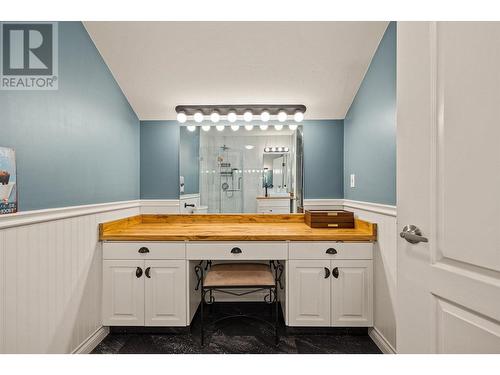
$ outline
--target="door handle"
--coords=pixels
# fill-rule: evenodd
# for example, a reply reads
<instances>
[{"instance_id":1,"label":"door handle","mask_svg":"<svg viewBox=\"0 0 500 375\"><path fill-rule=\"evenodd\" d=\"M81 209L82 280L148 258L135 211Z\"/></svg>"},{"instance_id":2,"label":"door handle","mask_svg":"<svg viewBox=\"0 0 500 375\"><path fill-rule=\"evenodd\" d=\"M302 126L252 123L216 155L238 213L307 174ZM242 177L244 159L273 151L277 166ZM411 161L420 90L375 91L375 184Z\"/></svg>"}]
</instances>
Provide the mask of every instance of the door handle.
<instances>
[{"instance_id":1,"label":"door handle","mask_svg":"<svg viewBox=\"0 0 500 375\"><path fill-rule=\"evenodd\" d=\"M150 252L148 248L146 247L142 247L137 251L142 254L147 253L149 253Z\"/></svg>"},{"instance_id":2,"label":"door handle","mask_svg":"<svg viewBox=\"0 0 500 375\"><path fill-rule=\"evenodd\" d=\"M337 254L337 250L333 248L329 248L326 250L326 254L330 254L332 255Z\"/></svg>"},{"instance_id":3,"label":"door handle","mask_svg":"<svg viewBox=\"0 0 500 375\"><path fill-rule=\"evenodd\" d=\"M426 237L422 236L422 233L420 229L414 225L406 225L400 234L400 237L405 239L408 243L415 244L421 242L428 242L428 240Z\"/></svg>"},{"instance_id":4,"label":"door handle","mask_svg":"<svg viewBox=\"0 0 500 375\"><path fill-rule=\"evenodd\" d=\"M326 267L324 267L325 273L325 274L324 278L327 279L330 275L330 270Z\"/></svg>"},{"instance_id":5,"label":"door handle","mask_svg":"<svg viewBox=\"0 0 500 375\"><path fill-rule=\"evenodd\" d=\"M150 267L147 267L145 271L145 275L147 278L151 278L150 271Z\"/></svg>"},{"instance_id":6,"label":"door handle","mask_svg":"<svg viewBox=\"0 0 500 375\"><path fill-rule=\"evenodd\" d=\"M138 267L136 269L136 277L139 278L142 276L143 272L142 268Z\"/></svg>"},{"instance_id":7,"label":"door handle","mask_svg":"<svg viewBox=\"0 0 500 375\"><path fill-rule=\"evenodd\" d=\"M239 247L235 247L231 249L231 253L234 254L238 254L242 253L242 251Z\"/></svg>"},{"instance_id":8,"label":"door handle","mask_svg":"<svg viewBox=\"0 0 500 375\"><path fill-rule=\"evenodd\" d=\"M332 269L332 276L337 279L339 276L339 272L338 267L336 267Z\"/></svg>"}]
</instances>

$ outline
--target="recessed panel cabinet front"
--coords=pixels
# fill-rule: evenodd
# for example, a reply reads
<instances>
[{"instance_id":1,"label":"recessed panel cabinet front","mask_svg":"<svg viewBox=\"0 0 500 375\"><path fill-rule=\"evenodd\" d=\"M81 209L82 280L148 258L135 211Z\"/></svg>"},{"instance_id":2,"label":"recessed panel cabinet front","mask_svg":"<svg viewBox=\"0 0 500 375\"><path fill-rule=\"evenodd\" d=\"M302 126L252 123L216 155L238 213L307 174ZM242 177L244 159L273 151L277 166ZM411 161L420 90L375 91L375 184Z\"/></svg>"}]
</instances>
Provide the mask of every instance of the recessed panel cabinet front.
<instances>
[{"instance_id":1,"label":"recessed panel cabinet front","mask_svg":"<svg viewBox=\"0 0 500 375\"><path fill-rule=\"evenodd\" d=\"M186 326L186 292L185 261L181 260L153 260L145 262L145 326Z\"/></svg>"},{"instance_id":2,"label":"recessed panel cabinet front","mask_svg":"<svg viewBox=\"0 0 500 375\"><path fill-rule=\"evenodd\" d=\"M330 260L290 260L288 269L290 273L289 280L289 326L330 326L331 319L330 315L330 283L329 274Z\"/></svg>"},{"instance_id":3,"label":"recessed panel cabinet front","mask_svg":"<svg viewBox=\"0 0 500 375\"><path fill-rule=\"evenodd\" d=\"M337 260L332 262L331 298L332 326L343 326L347 327L364 326L373 326L372 300L373 296L372 285L372 260Z\"/></svg>"},{"instance_id":4,"label":"recessed panel cabinet front","mask_svg":"<svg viewBox=\"0 0 500 375\"><path fill-rule=\"evenodd\" d=\"M290 260L288 269L289 273L289 290L288 294L289 326L310 326L367 327L373 326L373 297L372 260Z\"/></svg>"},{"instance_id":5,"label":"recessed panel cabinet front","mask_svg":"<svg viewBox=\"0 0 500 375\"><path fill-rule=\"evenodd\" d=\"M137 260L104 260L103 265L103 325L108 326L140 326L144 325L144 282L142 277L143 271L143 261Z\"/></svg>"}]
</instances>

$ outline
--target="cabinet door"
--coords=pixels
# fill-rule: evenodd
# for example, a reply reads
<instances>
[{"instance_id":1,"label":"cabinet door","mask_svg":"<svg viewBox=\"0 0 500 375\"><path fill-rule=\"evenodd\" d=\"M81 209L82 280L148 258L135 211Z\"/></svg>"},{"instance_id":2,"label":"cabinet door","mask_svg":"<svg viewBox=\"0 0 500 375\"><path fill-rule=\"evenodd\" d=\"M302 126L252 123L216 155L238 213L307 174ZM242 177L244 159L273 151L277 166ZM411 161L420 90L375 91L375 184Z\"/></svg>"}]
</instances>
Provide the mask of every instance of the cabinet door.
<instances>
[{"instance_id":1,"label":"cabinet door","mask_svg":"<svg viewBox=\"0 0 500 375\"><path fill-rule=\"evenodd\" d=\"M145 326L186 326L186 260L152 260L145 262Z\"/></svg>"},{"instance_id":2,"label":"cabinet door","mask_svg":"<svg viewBox=\"0 0 500 375\"><path fill-rule=\"evenodd\" d=\"M289 284L288 288L289 308L289 326L330 326L330 298L331 294L330 289L330 277L325 278L330 271L330 260L291 260L289 263Z\"/></svg>"},{"instance_id":3,"label":"cabinet door","mask_svg":"<svg viewBox=\"0 0 500 375\"><path fill-rule=\"evenodd\" d=\"M103 325L108 326L144 326L144 262L137 260L105 260L103 263Z\"/></svg>"},{"instance_id":4,"label":"cabinet door","mask_svg":"<svg viewBox=\"0 0 500 375\"><path fill-rule=\"evenodd\" d=\"M332 293L332 326L373 326L373 293L372 264L372 260L339 260L337 261L332 261L332 275L331 279L332 287L331 289ZM335 277L338 270L338 278Z\"/></svg>"}]
</instances>

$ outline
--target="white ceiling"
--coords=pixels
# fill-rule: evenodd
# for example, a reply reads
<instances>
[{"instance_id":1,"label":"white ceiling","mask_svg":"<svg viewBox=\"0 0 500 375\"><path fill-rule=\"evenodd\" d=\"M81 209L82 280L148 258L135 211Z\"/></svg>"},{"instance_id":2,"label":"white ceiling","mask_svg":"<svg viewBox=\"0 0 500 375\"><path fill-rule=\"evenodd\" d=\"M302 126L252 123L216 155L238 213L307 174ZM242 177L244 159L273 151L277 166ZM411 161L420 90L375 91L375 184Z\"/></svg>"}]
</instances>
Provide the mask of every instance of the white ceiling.
<instances>
[{"instance_id":1,"label":"white ceiling","mask_svg":"<svg viewBox=\"0 0 500 375\"><path fill-rule=\"evenodd\" d=\"M307 106L306 119L343 119L352 101L387 26L388 22L85 22L85 26L94 42L139 118L143 120L156 120L175 119L174 106L182 104L303 104Z\"/></svg>"}]
</instances>

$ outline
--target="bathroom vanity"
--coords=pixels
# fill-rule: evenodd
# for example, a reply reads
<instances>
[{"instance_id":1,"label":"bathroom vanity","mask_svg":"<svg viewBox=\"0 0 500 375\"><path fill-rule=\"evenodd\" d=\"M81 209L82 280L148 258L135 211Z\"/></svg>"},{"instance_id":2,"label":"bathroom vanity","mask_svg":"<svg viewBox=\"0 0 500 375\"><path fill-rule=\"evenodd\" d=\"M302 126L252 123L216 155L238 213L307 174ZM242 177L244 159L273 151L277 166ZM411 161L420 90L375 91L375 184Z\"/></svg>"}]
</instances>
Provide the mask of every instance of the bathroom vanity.
<instances>
[{"instance_id":1,"label":"bathroom vanity","mask_svg":"<svg viewBox=\"0 0 500 375\"><path fill-rule=\"evenodd\" d=\"M100 225L100 238L103 242L103 324L107 326L189 326L199 304L200 299L194 267L201 262L254 261L259 262L278 261L284 264L283 282L279 294L283 315L288 326L353 327L371 327L373 322L373 243L376 239L376 225L357 219L353 229L314 229L304 224L304 214L273 215L265 214L234 214L230 215L140 215Z\"/></svg>"}]
</instances>

